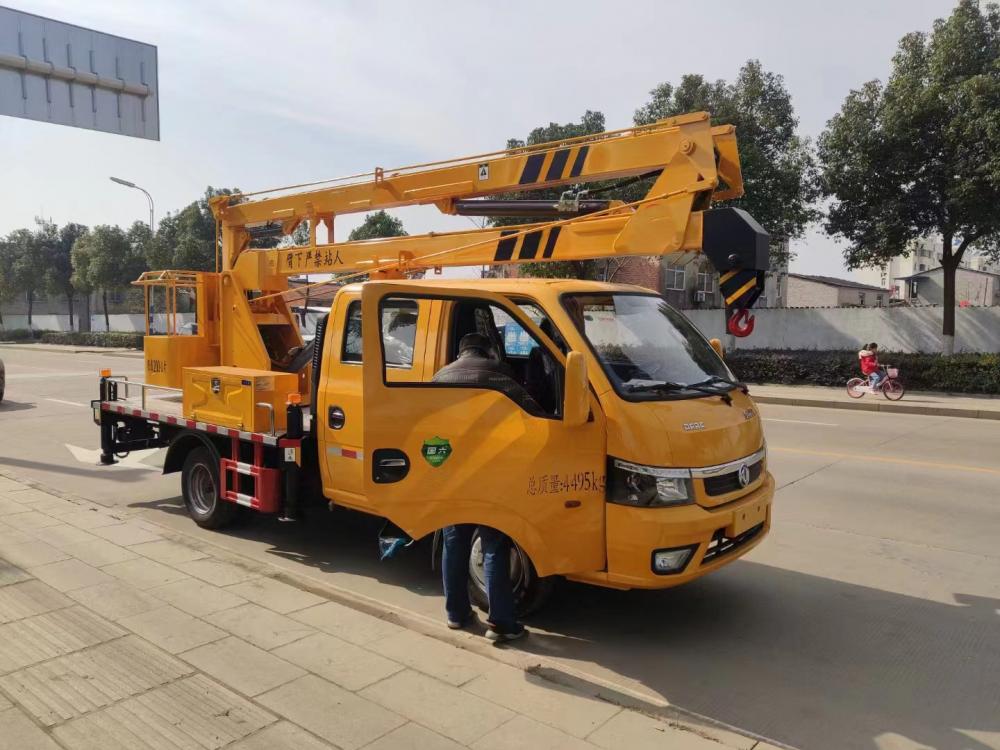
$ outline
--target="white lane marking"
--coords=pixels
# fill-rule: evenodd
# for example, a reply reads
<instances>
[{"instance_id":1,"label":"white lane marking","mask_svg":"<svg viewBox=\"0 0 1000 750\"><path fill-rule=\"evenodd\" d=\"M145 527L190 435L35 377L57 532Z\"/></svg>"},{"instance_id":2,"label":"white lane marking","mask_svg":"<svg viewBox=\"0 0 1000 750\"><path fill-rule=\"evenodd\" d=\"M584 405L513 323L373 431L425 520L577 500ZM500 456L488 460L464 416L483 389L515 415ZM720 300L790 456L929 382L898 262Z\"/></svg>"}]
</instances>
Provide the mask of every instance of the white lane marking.
<instances>
[{"instance_id":1,"label":"white lane marking","mask_svg":"<svg viewBox=\"0 0 1000 750\"><path fill-rule=\"evenodd\" d=\"M116 459L116 463L109 466L117 468L143 469L157 472L161 472L161 467L151 465L144 462L145 459L154 454L161 449L153 448L134 451L122 459ZM68 444L64 444L75 460L83 464L98 465L101 453L101 449L90 449Z\"/></svg>"},{"instance_id":2,"label":"white lane marking","mask_svg":"<svg viewBox=\"0 0 1000 750\"><path fill-rule=\"evenodd\" d=\"M766 422L772 422L793 423L820 426L826 426L835 427L839 424L802 420L772 418L761 418Z\"/></svg>"},{"instance_id":3,"label":"white lane marking","mask_svg":"<svg viewBox=\"0 0 1000 750\"><path fill-rule=\"evenodd\" d=\"M89 404L84 404L82 403L52 398L44 398L44 400L57 403L74 406L85 408L90 408Z\"/></svg>"}]
</instances>

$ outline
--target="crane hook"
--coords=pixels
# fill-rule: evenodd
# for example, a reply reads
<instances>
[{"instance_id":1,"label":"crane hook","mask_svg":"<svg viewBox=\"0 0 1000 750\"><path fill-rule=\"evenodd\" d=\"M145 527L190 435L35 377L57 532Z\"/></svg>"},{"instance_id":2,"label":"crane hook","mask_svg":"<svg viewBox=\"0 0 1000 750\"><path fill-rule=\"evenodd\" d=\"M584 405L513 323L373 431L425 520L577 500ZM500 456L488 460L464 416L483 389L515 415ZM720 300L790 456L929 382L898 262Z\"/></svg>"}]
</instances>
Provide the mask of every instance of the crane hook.
<instances>
[{"instance_id":1,"label":"crane hook","mask_svg":"<svg viewBox=\"0 0 1000 750\"><path fill-rule=\"evenodd\" d=\"M748 308L742 308L733 312L727 323L727 329L732 336L740 337L744 337L748 336L754 331L755 319Z\"/></svg>"}]
</instances>

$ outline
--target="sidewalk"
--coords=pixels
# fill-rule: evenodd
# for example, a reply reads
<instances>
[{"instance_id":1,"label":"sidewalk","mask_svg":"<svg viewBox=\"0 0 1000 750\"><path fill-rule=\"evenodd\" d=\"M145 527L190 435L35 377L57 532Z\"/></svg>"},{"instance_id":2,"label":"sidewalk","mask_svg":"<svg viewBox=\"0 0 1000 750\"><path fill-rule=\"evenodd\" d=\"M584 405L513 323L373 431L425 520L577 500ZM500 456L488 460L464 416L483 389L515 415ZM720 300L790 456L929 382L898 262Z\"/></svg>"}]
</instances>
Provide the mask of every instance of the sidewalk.
<instances>
[{"instance_id":1,"label":"sidewalk","mask_svg":"<svg viewBox=\"0 0 1000 750\"><path fill-rule=\"evenodd\" d=\"M10 342L5 342L0 335L0 353L5 349L14 349L52 352L73 354L84 353L104 354L110 356L122 356L142 358L144 355L143 351L124 347L104 347L58 344Z\"/></svg>"},{"instance_id":2,"label":"sidewalk","mask_svg":"<svg viewBox=\"0 0 1000 750\"><path fill-rule=\"evenodd\" d=\"M837 388L812 386L764 385L750 384L750 395L759 403L764 403L868 411L873 411L1000 420L1000 397L964 395L924 392L906 392L900 401L892 402L879 395L867 394L859 399L853 399L848 396L845 388Z\"/></svg>"},{"instance_id":3,"label":"sidewalk","mask_svg":"<svg viewBox=\"0 0 1000 750\"><path fill-rule=\"evenodd\" d=\"M132 516L132 512L59 497L0 475L0 733L4 746L26 750L135 750L139 748L230 748L234 750L396 749L547 749L772 750L772 745L723 730L655 718L550 681L497 659L516 653L512 646L498 648L471 634L423 634L322 595L278 580L271 569Z\"/></svg>"}]
</instances>

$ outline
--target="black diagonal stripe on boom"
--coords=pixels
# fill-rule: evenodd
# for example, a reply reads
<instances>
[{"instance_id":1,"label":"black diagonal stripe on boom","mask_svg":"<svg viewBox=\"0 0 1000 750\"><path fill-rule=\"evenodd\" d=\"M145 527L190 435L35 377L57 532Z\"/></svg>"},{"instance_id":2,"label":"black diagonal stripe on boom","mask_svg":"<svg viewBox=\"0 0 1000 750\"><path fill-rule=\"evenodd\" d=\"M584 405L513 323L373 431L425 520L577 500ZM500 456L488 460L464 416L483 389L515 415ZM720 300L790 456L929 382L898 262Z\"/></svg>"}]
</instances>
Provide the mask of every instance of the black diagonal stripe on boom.
<instances>
[{"instance_id":1,"label":"black diagonal stripe on boom","mask_svg":"<svg viewBox=\"0 0 1000 750\"><path fill-rule=\"evenodd\" d=\"M720 277L720 291L724 301L727 301L727 306L737 306L741 298L736 298L732 302L728 302L728 298L737 293L749 283L756 280L757 276L757 272L751 269L740 269L723 281ZM749 291L740 296L745 297L748 293L753 291L753 286Z\"/></svg>"},{"instance_id":2,"label":"black diagonal stripe on boom","mask_svg":"<svg viewBox=\"0 0 1000 750\"><path fill-rule=\"evenodd\" d=\"M542 258L551 258L553 254L555 247L561 228L560 226L553 226L550 231L544 248Z\"/></svg>"},{"instance_id":3,"label":"black diagonal stripe on boom","mask_svg":"<svg viewBox=\"0 0 1000 750\"><path fill-rule=\"evenodd\" d=\"M525 235L518 255L518 259L533 259L537 253L541 238L541 231L534 231Z\"/></svg>"},{"instance_id":4,"label":"black diagonal stripe on boom","mask_svg":"<svg viewBox=\"0 0 1000 750\"><path fill-rule=\"evenodd\" d=\"M545 180L550 181L561 180L563 172L569 156L569 149L563 149L554 153L552 161L546 174Z\"/></svg>"},{"instance_id":5,"label":"black diagonal stripe on boom","mask_svg":"<svg viewBox=\"0 0 1000 750\"><path fill-rule=\"evenodd\" d=\"M569 177L576 177L580 175L583 169L586 158L589 150L589 146L585 145L580 147L570 171Z\"/></svg>"},{"instance_id":6,"label":"black diagonal stripe on boom","mask_svg":"<svg viewBox=\"0 0 1000 750\"><path fill-rule=\"evenodd\" d=\"M511 259L517 242L518 236L509 237L508 235L516 235L517 230L503 230L501 233L501 238L498 243L494 259L496 261L505 261Z\"/></svg>"},{"instance_id":7,"label":"black diagonal stripe on boom","mask_svg":"<svg viewBox=\"0 0 1000 750\"><path fill-rule=\"evenodd\" d=\"M530 155L528 158L519 180L519 184L529 184L537 182L545 156L544 152Z\"/></svg>"}]
</instances>

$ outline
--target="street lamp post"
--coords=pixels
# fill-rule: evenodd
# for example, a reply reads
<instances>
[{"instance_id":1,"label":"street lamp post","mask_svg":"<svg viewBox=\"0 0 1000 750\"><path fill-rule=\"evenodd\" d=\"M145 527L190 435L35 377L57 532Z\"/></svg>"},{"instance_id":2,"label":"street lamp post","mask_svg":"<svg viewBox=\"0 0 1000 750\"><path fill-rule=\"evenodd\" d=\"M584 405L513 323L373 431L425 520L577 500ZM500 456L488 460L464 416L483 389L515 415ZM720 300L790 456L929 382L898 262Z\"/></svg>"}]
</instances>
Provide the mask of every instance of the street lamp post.
<instances>
[{"instance_id":1,"label":"street lamp post","mask_svg":"<svg viewBox=\"0 0 1000 750\"><path fill-rule=\"evenodd\" d=\"M148 200L149 204L149 223L151 234L155 233L154 222L154 205L152 197L146 190L132 182L112 176L110 180L118 184L139 190L144 193Z\"/></svg>"}]
</instances>

